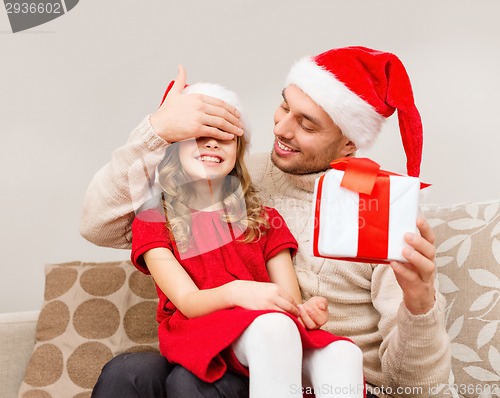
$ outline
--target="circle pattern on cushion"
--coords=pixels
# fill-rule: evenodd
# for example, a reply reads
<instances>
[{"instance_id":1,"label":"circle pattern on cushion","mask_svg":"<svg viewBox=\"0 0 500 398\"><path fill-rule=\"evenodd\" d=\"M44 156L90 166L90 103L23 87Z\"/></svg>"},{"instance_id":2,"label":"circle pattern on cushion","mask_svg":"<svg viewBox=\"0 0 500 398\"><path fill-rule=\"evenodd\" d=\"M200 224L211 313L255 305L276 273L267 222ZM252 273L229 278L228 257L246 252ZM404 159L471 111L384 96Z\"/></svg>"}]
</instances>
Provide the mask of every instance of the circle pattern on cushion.
<instances>
[{"instance_id":1,"label":"circle pattern on cushion","mask_svg":"<svg viewBox=\"0 0 500 398\"><path fill-rule=\"evenodd\" d=\"M119 311L115 304L105 299L91 299L84 302L77 307L74 313L73 321L73 325L78 334L83 337L90 339L100 339L112 336L117 330L120 324L120 316Z\"/></svg>"},{"instance_id":2,"label":"circle pattern on cushion","mask_svg":"<svg viewBox=\"0 0 500 398\"><path fill-rule=\"evenodd\" d=\"M70 378L75 384L83 388L93 388L102 368L113 356L111 350L104 344L96 342L87 342L78 347L69 357L67 363L67 370ZM82 369L81 364L86 363L90 365Z\"/></svg>"},{"instance_id":3,"label":"circle pattern on cushion","mask_svg":"<svg viewBox=\"0 0 500 398\"><path fill-rule=\"evenodd\" d=\"M126 313L124 319L125 330L129 338L136 343L142 344L153 343L157 338L157 330L155 330L153 334L152 330L145 330L146 320L157 315L156 314L157 304L152 301L145 301L130 308Z\"/></svg>"},{"instance_id":4,"label":"circle pattern on cushion","mask_svg":"<svg viewBox=\"0 0 500 398\"><path fill-rule=\"evenodd\" d=\"M126 350L128 351L125 351L129 353L140 352L155 352L159 351L150 345L137 345L139 346L134 346Z\"/></svg>"},{"instance_id":5,"label":"circle pattern on cushion","mask_svg":"<svg viewBox=\"0 0 500 398\"><path fill-rule=\"evenodd\" d=\"M70 314L68 306L61 301L55 300L46 305L40 313L37 330L36 338L41 341L45 341L50 340L64 333L64 332L68 326Z\"/></svg>"},{"instance_id":6,"label":"circle pattern on cushion","mask_svg":"<svg viewBox=\"0 0 500 398\"><path fill-rule=\"evenodd\" d=\"M61 376L63 372L63 355L59 347L52 344L43 344L34 349L33 353L25 375L25 381L30 384L37 387L44 386L56 382Z\"/></svg>"},{"instance_id":7,"label":"circle pattern on cushion","mask_svg":"<svg viewBox=\"0 0 500 398\"><path fill-rule=\"evenodd\" d=\"M48 264L45 268L46 279L44 301L38 322L35 346L19 394L23 398L90 398L91 391L103 367L112 357L124 352L151 351L158 351L156 314L157 298L156 289L151 277L140 273L129 261L124 262Z\"/></svg>"},{"instance_id":8,"label":"circle pattern on cushion","mask_svg":"<svg viewBox=\"0 0 500 398\"><path fill-rule=\"evenodd\" d=\"M95 296L107 296L119 290L123 285L126 279L126 272L121 268L111 267L113 268L103 267L101 268L92 268L82 273L80 280L80 284L85 291Z\"/></svg>"},{"instance_id":9,"label":"circle pattern on cushion","mask_svg":"<svg viewBox=\"0 0 500 398\"><path fill-rule=\"evenodd\" d=\"M48 393L42 390L37 390L31 390L27 392L22 395L22 398L51 398L52 396Z\"/></svg>"},{"instance_id":10,"label":"circle pattern on cushion","mask_svg":"<svg viewBox=\"0 0 500 398\"><path fill-rule=\"evenodd\" d=\"M74 398L91 398L91 392L89 391L90 392L85 392L80 394L76 394L78 395L74 396Z\"/></svg>"},{"instance_id":11,"label":"circle pattern on cushion","mask_svg":"<svg viewBox=\"0 0 500 398\"><path fill-rule=\"evenodd\" d=\"M51 300L60 296L69 290L73 286L75 282L78 277L78 271L73 268L55 268L50 271L46 276L45 296L45 300Z\"/></svg>"},{"instance_id":12,"label":"circle pattern on cushion","mask_svg":"<svg viewBox=\"0 0 500 398\"><path fill-rule=\"evenodd\" d=\"M138 296L145 299L156 299L157 295L155 285L152 278L148 275L143 274L142 272L136 271L130 275L129 280L129 286L132 291Z\"/></svg>"},{"instance_id":13,"label":"circle pattern on cushion","mask_svg":"<svg viewBox=\"0 0 500 398\"><path fill-rule=\"evenodd\" d=\"M64 333L70 321L70 311L67 305L61 301L57 300L49 303L43 308L40 314L37 329L37 339L40 341L48 341Z\"/></svg>"}]
</instances>

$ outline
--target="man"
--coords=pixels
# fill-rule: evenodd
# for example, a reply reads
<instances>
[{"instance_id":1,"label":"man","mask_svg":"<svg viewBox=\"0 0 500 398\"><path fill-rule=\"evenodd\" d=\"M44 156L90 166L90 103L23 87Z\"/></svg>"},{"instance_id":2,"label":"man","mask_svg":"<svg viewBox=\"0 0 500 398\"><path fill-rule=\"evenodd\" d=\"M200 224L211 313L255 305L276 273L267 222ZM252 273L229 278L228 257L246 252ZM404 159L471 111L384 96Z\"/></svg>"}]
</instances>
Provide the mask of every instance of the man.
<instances>
[{"instance_id":1,"label":"man","mask_svg":"<svg viewBox=\"0 0 500 398\"><path fill-rule=\"evenodd\" d=\"M311 206L315 179L327 170L331 160L355 155L356 150L373 142L379 133L383 120L397 109L409 175L419 175L422 140L420 117L414 103L410 82L402 63L392 54L360 47L332 49L315 57L306 57L295 64L288 75L282 95L284 99L274 114L275 143L271 155L255 155L247 162L254 182L260 189L264 203L278 209L300 245L294 264L304 298L322 296L328 298L330 317L324 328L336 334L350 337L363 350L365 379L376 396L427 396L430 386L447 383L450 363L449 341L444 328L444 299L435 289L434 236L424 218L417 221L420 234L407 234L405 238L410 247L402 252L408 263L391 262L390 266L344 262L311 257L309 247ZM228 104L207 96L181 94L186 80L184 69L180 68L176 81L159 109L133 131L126 145L114 152L112 161L97 173L90 185L85 202L81 228L82 235L96 244L122 248L130 248L130 225L135 212L151 191L155 170L168 143L209 135L226 140L243 133L237 111ZM168 378L166 395L172 397L234 397L247 396L245 381L229 373L215 385L204 385L177 366ZM111 370L123 375L120 357L106 366L94 393L109 383ZM153 383L159 384L168 372L166 363L162 367L164 374L148 375L145 371L135 377L150 388ZM129 357L129 363L138 364L142 359ZM151 356L148 363L164 360Z\"/></svg>"}]
</instances>

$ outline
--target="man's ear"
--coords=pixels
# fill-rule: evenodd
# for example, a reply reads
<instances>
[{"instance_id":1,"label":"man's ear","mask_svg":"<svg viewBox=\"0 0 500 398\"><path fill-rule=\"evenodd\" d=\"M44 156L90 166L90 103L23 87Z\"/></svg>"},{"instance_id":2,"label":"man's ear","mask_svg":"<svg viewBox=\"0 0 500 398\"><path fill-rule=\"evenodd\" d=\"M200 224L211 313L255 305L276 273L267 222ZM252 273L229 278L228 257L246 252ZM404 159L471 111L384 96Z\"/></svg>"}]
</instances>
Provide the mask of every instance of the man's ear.
<instances>
[{"instance_id":1,"label":"man's ear","mask_svg":"<svg viewBox=\"0 0 500 398\"><path fill-rule=\"evenodd\" d=\"M346 141L341 151L343 157L350 157L354 156L356 151L357 151L357 148L353 141L350 140L346 138Z\"/></svg>"}]
</instances>

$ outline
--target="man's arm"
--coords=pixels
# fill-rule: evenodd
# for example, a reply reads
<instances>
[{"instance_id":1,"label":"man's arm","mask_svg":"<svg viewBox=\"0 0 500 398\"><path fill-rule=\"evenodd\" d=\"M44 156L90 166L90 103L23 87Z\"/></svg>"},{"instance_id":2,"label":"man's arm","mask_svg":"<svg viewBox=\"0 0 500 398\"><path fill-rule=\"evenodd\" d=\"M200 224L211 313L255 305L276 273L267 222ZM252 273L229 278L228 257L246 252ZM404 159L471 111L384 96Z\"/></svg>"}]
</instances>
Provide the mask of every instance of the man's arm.
<instances>
[{"instance_id":1,"label":"man's arm","mask_svg":"<svg viewBox=\"0 0 500 398\"><path fill-rule=\"evenodd\" d=\"M80 226L80 232L83 237L93 243L102 246L129 249L131 240L131 224L137 209L152 196L152 186L154 181L155 169L162 159L168 143L156 134L151 126L147 116L130 135L127 143L113 152L111 161L98 171L91 181L85 196Z\"/></svg>"},{"instance_id":2,"label":"man's arm","mask_svg":"<svg viewBox=\"0 0 500 398\"><path fill-rule=\"evenodd\" d=\"M417 221L421 236L411 234L405 238L412 248L403 252L409 263L392 262L390 267L380 265L375 268L372 281L372 297L374 306L381 314L379 326L383 339L380 349L382 369L393 388L402 387L422 387L421 392L418 388L406 396L429 396L430 388L447 382L451 363L450 344L445 327L445 299L438 291L435 280L436 270L434 262L434 236L427 222L423 218ZM398 292L397 296L391 293Z\"/></svg>"},{"instance_id":3,"label":"man's arm","mask_svg":"<svg viewBox=\"0 0 500 398\"><path fill-rule=\"evenodd\" d=\"M451 360L449 339L445 329L445 301L442 295L437 293L434 305L426 314L414 315L407 309L402 300L401 290L398 286L391 268L384 265L377 265L374 270L372 281L372 297L374 306L380 314L379 330L383 339L379 352L383 372L394 393L398 387L411 387L406 394L394 394L394 396L415 397L427 397L431 387L447 382L449 375Z\"/></svg>"}]
</instances>

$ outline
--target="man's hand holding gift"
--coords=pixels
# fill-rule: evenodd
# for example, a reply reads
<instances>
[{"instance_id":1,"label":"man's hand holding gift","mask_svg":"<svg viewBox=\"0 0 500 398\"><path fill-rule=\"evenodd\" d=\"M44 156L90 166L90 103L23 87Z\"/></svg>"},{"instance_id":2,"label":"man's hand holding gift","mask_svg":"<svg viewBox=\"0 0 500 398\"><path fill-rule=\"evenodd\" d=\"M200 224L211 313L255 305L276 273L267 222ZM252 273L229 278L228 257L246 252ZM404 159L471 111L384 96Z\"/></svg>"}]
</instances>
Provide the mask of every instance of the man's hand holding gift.
<instances>
[{"instance_id":1,"label":"man's hand holding gift","mask_svg":"<svg viewBox=\"0 0 500 398\"><path fill-rule=\"evenodd\" d=\"M410 246L403 249L403 256L408 262L404 263L393 261L389 264L394 271L397 280L403 291L404 302L406 307L412 314L417 315L426 313L434 306L435 298L435 289L434 282L436 274L435 257L435 236L428 223L425 218L419 217L417 220L417 227L421 234L408 233L404 235L405 242Z\"/></svg>"}]
</instances>

